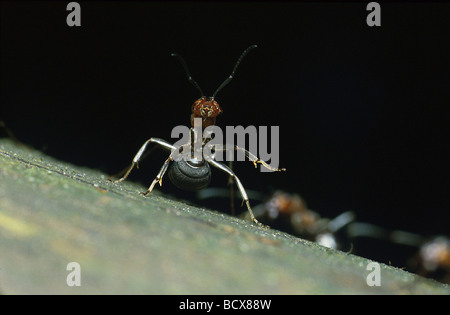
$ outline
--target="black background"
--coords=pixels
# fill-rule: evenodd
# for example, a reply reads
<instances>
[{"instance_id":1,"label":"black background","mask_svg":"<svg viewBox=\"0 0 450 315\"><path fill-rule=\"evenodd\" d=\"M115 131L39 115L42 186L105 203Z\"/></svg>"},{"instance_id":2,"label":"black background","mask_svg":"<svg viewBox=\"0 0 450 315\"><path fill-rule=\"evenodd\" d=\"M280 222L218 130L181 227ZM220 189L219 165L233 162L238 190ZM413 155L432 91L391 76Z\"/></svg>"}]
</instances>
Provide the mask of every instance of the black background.
<instances>
[{"instance_id":1,"label":"black background","mask_svg":"<svg viewBox=\"0 0 450 315\"><path fill-rule=\"evenodd\" d=\"M174 142L170 135L173 126L189 124L191 105L200 94L187 81L180 63L169 55L173 52L181 53L188 64L192 75L209 96L228 75L241 52L252 43L259 46L244 59L233 81L216 96L224 112L217 120L218 126L280 126L280 166L288 169L286 173L262 173L254 169L251 163L239 162L234 169L247 189L269 193L276 189L302 194L310 207L326 217L333 217L347 210L354 210L359 221L366 221L391 229L401 229L430 236L449 233L449 156L447 152L449 143L450 6L446 4L381 3L382 27L368 27L366 3L328 4L251 2L235 3L81 2L81 27L69 27L66 23L66 2L1 2L1 118L20 140L53 156L76 164L100 169L110 174L116 173L128 165L140 146L150 137L159 137ZM168 154L154 151L129 178L149 185ZM363 254L386 261L392 260L394 253L387 253L382 244L368 244ZM174 188L167 178L161 190L183 198L191 196ZM226 187L227 176L214 170L212 187ZM228 211L228 201L218 198L213 206Z\"/></svg>"}]
</instances>

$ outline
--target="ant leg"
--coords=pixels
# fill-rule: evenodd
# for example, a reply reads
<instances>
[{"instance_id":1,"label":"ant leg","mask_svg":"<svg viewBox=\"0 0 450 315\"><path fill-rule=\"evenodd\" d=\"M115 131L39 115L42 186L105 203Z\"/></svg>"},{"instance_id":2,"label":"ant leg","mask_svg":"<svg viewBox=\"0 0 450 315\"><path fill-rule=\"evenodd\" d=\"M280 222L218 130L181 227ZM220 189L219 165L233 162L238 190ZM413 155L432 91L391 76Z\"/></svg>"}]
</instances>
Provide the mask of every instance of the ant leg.
<instances>
[{"instance_id":1,"label":"ant leg","mask_svg":"<svg viewBox=\"0 0 450 315\"><path fill-rule=\"evenodd\" d=\"M250 206L248 197L246 192L242 184L239 179L231 169L225 165L213 160L210 158L205 157L208 163L230 175L236 183L243 199L243 203L245 202L250 215L251 221L262 227L267 227L261 223L256 219Z\"/></svg>"},{"instance_id":2,"label":"ant leg","mask_svg":"<svg viewBox=\"0 0 450 315\"><path fill-rule=\"evenodd\" d=\"M154 180L146 192L140 193L144 196L148 195L153 189L156 183L159 183L160 186L162 186L162 179L165 173L166 172L171 161L173 161L172 156L171 154L169 157L164 163L162 167Z\"/></svg>"},{"instance_id":3,"label":"ant leg","mask_svg":"<svg viewBox=\"0 0 450 315\"><path fill-rule=\"evenodd\" d=\"M228 185L230 188L230 203L232 216L235 216L234 196L234 181L232 176L230 175L228 179ZM229 168L232 172L232 162L230 159L229 164Z\"/></svg>"},{"instance_id":4,"label":"ant leg","mask_svg":"<svg viewBox=\"0 0 450 315\"><path fill-rule=\"evenodd\" d=\"M249 158L250 161L252 161L256 169L258 163L262 164L263 166L272 171L286 171L286 169L284 168L275 168L269 165L264 161L259 159L257 156L246 150L236 145L234 146L235 150L238 150L243 151L247 158Z\"/></svg>"},{"instance_id":5,"label":"ant leg","mask_svg":"<svg viewBox=\"0 0 450 315\"><path fill-rule=\"evenodd\" d=\"M177 150L176 150L174 146L170 145L170 146L174 148L168 158L164 163L157 175L150 186L147 190L146 192L140 193L144 196L148 195L153 189L157 182L161 187L162 185L162 179L170 164L174 159L173 156L177 151L183 151L190 147L190 146L191 145L187 144L181 147L181 149Z\"/></svg>"},{"instance_id":6,"label":"ant leg","mask_svg":"<svg viewBox=\"0 0 450 315\"><path fill-rule=\"evenodd\" d=\"M257 163L261 164L268 169L272 171L286 171L286 169L284 168L275 168L269 165L264 161L260 159L255 155L248 151L236 145L234 145L230 150L229 145L222 146L220 145L215 145L215 151L222 151L237 150L242 151L249 160L254 164L255 168L257 167Z\"/></svg>"},{"instance_id":7,"label":"ant leg","mask_svg":"<svg viewBox=\"0 0 450 315\"><path fill-rule=\"evenodd\" d=\"M138 168L138 163L142 156L146 148L149 143L155 143L170 151L173 151L177 148L166 141L158 138L150 138L144 143L137 153L133 159L132 163L128 170L126 172L124 176L115 182L121 183L119 182L121 182L127 178L134 167L137 166Z\"/></svg>"}]
</instances>

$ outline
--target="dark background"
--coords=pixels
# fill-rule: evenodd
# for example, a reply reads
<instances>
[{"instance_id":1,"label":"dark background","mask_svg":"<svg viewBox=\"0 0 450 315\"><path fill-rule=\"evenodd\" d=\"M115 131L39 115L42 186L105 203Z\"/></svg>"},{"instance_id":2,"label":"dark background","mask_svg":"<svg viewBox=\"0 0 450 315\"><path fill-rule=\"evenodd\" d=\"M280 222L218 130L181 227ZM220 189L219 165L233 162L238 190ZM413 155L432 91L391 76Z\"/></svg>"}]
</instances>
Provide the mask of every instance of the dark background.
<instances>
[{"instance_id":1,"label":"dark background","mask_svg":"<svg viewBox=\"0 0 450 315\"><path fill-rule=\"evenodd\" d=\"M21 141L53 156L80 165L100 169L110 174L118 172L128 165L140 146L150 137L159 137L174 142L170 135L173 126L189 124L191 105L200 94L187 82L183 68L169 53L178 52L185 58L193 76L209 96L229 74L240 53L252 43L259 46L246 57L238 69L235 79L215 97L225 112L216 121L219 126L280 126L280 166L288 169L286 173L261 173L249 163L241 162L234 166L246 189L269 193L276 189L302 194L310 207L325 217L333 217L347 210L354 210L359 221L369 222L391 229L400 229L429 236L449 233L449 154L449 42L450 35L449 4L381 3L382 27L369 27L366 23L366 3L329 4L251 2L231 3L81 2L81 27L67 27L67 2L1 2L1 102L0 117ZM167 157L167 153L154 151L129 178L148 186ZM368 243L362 250L362 255L394 263L396 249L388 250L385 243ZM176 190L166 177L162 191L185 199L192 195ZM214 170L212 187L226 187L227 176ZM212 206L229 212L227 200L217 199Z\"/></svg>"}]
</instances>

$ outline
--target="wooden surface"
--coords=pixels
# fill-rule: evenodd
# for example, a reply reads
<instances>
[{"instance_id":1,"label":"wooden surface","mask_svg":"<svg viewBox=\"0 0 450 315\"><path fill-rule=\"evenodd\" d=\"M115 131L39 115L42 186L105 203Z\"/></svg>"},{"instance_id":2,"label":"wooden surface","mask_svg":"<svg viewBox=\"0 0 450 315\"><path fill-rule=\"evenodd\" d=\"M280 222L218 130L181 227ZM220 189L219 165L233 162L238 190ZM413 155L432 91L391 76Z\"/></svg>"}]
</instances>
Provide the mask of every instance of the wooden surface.
<instances>
[{"instance_id":1,"label":"wooden surface","mask_svg":"<svg viewBox=\"0 0 450 315\"><path fill-rule=\"evenodd\" d=\"M369 260L323 247L271 229L263 229L248 222L206 209L198 208L169 199L156 191L146 198L138 194L146 188L127 182L116 185L106 180L106 175L94 170L81 168L55 160L39 152L20 147L7 139L0 139L0 292L4 294L96 294L100 293L179 294L450 294L448 286L381 264L381 286L369 287L366 282ZM70 271L65 269L70 261L80 263L81 286L68 286L66 280Z\"/></svg>"}]
</instances>

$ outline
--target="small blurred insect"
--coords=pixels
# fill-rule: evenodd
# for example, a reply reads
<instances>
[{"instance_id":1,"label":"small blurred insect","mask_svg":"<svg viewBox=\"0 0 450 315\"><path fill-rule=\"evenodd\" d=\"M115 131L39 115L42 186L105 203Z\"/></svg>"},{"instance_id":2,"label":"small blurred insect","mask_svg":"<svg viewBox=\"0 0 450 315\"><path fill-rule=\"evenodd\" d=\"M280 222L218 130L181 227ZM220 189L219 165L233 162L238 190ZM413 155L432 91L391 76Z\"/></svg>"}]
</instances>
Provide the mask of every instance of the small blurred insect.
<instances>
[{"instance_id":1,"label":"small blurred insect","mask_svg":"<svg viewBox=\"0 0 450 315\"><path fill-rule=\"evenodd\" d=\"M277 226L282 224L290 229L293 234L305 239L310 240L327 247L337 249L341 249L341 245L336 233L340 230L354 219L354 214L350 211L345 212L332 219L322 217L315 211L308 209L306 202L300 195L287 193L282 191L276 191L267 201L255 207L255 216L270 225Z\"/></svg>"},{"instance_id":2,"label":"small blurred insect","mask_svg":"<svg viewBox=\"0 0 450 315\"><path fill-rule=\"evenodd\" d=\"M427 237L414 233L398 230L389 230L370 223L358 222L352 222L347 228L347 234L350 239L363 238L363 237L385 241L391 244L395 244L409 247L416 248L415 254L405 259L408 270L422 276L440 281L444 283L450 284L450 239L446 236L441 235L432 237Z\"/></svg>"},{"instance_id":3,"label":"small blurred insect","mask_svg":"<svg viewBox=\"0 0 450 315\"><path fill-rule=\"evenodd\" d=\"M232 80L237 68L245 56L258 45L250 45L239 57L231 73L228 77L216 90L211 97L206 97L200 87L190 74L186 63L180 55L174 53L172 56L178 58L184 68L188 80L200 93L201 97L193 103L191 116L190 141L178 148L166 141L158 138L150 138L145 142L134 157L131 165L126 172L124 176L116 182L121 182L127 178L134 167L138 167L138 163L141 159L149 143L154 143L171 152L169 156L148 189L142 193L145 196L151 192L157 182L161 187L164 174L168 171L169 178L174 185L182 189L192 191L197 191L203 189L208 186L211 180L211 172L210 165L228 174L231 182L235 182L242 197L246 205L252 222L262 226L262 225L255 217L250 206L249 199L245 190L241 182L231 168L231 162L229 167L215 160L213 155L204 154L203 149L208 142L212 140L212 134L204 132L200 136L194 127L194 119L201 118L203 131L208 126L215 125L217 116L223 112L215 98L218 92L228 84ZM235 145L233 149L242 151L245 155L255 166L259 163L265 167L273 171L282 171L286 170L273 168L253 154L246 150ZM226 151L225 146L213 144L213 152ZM190 153L191 153L187 159L185 154L183 159L175 160L174 155L178 153ZM193 154L199 147L201 151L200 154ZM201 156L200 160L195 157Z\"/></svg>"},{"instance_id":4,"label":"small blurred insect","mask_svg":"<svg viewBox=\"0 0 450 315\"><path fill-rule=\"evenodd\" d=\"M410 262L411 266L415 269L418 274L423 276L430 277L445 283L450 284L450 239L445 236L438 236L424 242L420 247L418 252L415 257L412 258Z\"/></svg>"},{"instance_id":5,"label":"small blurred insect","mask_svg":"<svg viewBox=\"0 0 450 315\"><path fill-rule=\"evenodd\" d=\"M252 199L256 199L263 202L254 207L253 210L255 217L262 222L269 225L274 228L317 243L330 248L341 249L341 241L337 234L338 230L339 231L354 219L354 214L350 211L345 212L333 219L323 218L315 211L308 209L305 201L300 195L288 193L280 190L276 191L267 198L263 194L250 191ZM217 196L227 196L226 190L211 188L198 192L199 199L205 199ZM243 217L248 219L248 214L244 214Z\"/></svg>"}]
</instances>

